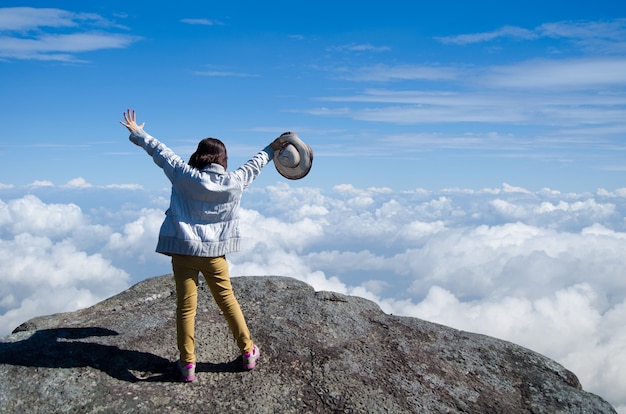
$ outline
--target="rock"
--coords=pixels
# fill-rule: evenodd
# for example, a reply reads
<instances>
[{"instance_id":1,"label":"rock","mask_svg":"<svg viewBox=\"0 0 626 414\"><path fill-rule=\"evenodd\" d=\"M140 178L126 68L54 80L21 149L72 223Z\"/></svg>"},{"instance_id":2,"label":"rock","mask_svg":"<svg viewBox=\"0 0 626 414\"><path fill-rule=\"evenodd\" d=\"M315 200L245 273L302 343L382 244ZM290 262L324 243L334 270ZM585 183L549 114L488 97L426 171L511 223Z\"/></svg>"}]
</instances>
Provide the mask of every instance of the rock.
<instances>
[{"instance_id":1,"label":"rock","mask_svg":"<svg viewBox=\"0 0 626 414\"><path fill-rule=\"evenodd\" d=\"M196 326L197 378L193 383L179 383L174 362L178 359L175 336L175 293L171 274L142 281L128 290L84 310L36 318L21 325L12 334L0 340L0 411L8 413L71 413L75 412L138 413L148 412L197 413L247 412L252 413L523 413L616 413L601 397L584 391L575 375L552 360L512 343L431 323L419 319L385 314L372 301L331 292L317 292L305 283L286 277L233 277L234 288L262 357L255 371L240 372L241 361L227 325L202 282Z\"/></svg>"}]
</instances>

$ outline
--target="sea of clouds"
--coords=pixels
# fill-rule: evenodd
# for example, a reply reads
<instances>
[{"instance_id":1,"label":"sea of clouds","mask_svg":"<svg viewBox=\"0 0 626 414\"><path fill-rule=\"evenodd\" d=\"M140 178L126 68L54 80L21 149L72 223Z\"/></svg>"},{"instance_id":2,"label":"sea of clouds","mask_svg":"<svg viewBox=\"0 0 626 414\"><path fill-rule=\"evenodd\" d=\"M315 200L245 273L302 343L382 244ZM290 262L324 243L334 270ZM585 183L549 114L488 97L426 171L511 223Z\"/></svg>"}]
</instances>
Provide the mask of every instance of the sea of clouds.
<instances>
[{"instance_id":1,"label":"sea of clouds","mask_svg":"<svg viewBox=\"0 0 626 414\"><path fill-rule=\"evenodd\" d=\"M261 275L286 275L305 281L315 288L365 297L378 303L385 312L419 318L512 341L555 359L578 376L584 389L600 395L626 414L626 329L626 187L583 194L544 189L535 192L505 184L498 188L397 191L389 188L359 188L341 184L331 189L297 188L284 183L271 186L250 188L244 196L241 213L243 240L242 251L229 256L232 276ZM16 326L32 317L86 307L119 292L145 278L170 273L169 258L153 252L168 200L168 190L150 192L135 186L96 188L78 179L65 186L36 185L21 189L3 183L0 193L0 336L8 335Z\"/></svg>"}]
</instances>

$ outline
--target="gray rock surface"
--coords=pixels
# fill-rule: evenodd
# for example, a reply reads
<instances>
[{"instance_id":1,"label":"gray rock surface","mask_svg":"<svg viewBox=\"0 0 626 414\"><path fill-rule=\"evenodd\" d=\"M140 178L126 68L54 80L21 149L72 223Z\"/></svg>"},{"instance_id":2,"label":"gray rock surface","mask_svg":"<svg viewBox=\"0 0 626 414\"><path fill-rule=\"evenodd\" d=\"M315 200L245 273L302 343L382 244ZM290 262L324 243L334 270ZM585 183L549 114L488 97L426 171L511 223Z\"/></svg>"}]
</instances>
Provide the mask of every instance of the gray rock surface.
<instances>
[{"instance_id":1,"label":"gray rock surface","mask_svg":"<svg viewBox=\"0 0 626 414\"><path fill-rule=\"evenodd\" d=\"M583 391L575 375L549 358L508 342L411 318L384 314L373 301L331 292L316 292L307 284L285 277L257 277L233 278L233 284L254 339L261 349L261 358L255 371L241 372L237 350L227 326L206 288L202 283L196 326L197 378L193 383L177 382L175 327L175 293L171 274L143 281L124 292L84 310L36 318L25 323L0 342L0 411L10 413L141 413L145 412L202 413L246 412L251 413L549 413L615 413L614 409L599 396Z\"/></svg>"}]
</instances>

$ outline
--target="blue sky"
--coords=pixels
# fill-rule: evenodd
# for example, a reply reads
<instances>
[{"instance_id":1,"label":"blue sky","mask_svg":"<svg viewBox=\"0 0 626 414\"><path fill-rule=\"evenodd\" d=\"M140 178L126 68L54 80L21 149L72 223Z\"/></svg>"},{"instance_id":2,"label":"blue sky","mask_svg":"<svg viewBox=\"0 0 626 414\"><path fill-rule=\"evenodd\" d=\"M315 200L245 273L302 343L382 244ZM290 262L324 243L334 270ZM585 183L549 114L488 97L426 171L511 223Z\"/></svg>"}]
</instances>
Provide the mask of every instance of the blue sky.
<instances>
[{"instance_id":1,"label":"blue sky","mask_svg":"<svg viewBox=\"0 0 626 414\"><path fill-rule=\"evenodd\" d=\"M104 5L46 2L5 4L38 9L3 9L0 49L0 73L2 134L0 175L19 185L44 180L60 184L75 178L77 170L87 181L99 184L137 182L147 186L163 185L138 153L126 143L118 120L126 107L136 108L148 131L188 157L198 139L211 135L226 141L233 160L241 160L285 130L294 130L316 150L316 167L307 182L320 186L350 183L361 185L391 185L398 188L485 187L507 182L533 189L548 187L566 191L592 191L600 187L619 188L626 175L624 156L626 60L624 5L611 1L581 2L391 2L384 3L322 2L295 7L290 2L240 2L178 3L178 7L160 7L141 2L108 2ZM37 168L24 168L24 158L46 161Z\"/></svg>"},{"instance_id":2,"label":"blue sky","mask_svg":"<svg viewBox=\"0 0 626 414\"><path fill-rule=\"evenodd\" d=\"M550 2L317 2L295 6L293 2L177 2L175 9L146 2L57 2L4 3L0 11L0 292L0 337L31 317L89 306L143 279L171 272L167 258L154 252L159 227L168 204L169 183L152 161L128 140L128 133L118 122L126 108L135 108L147 131L187 159L201 137L220 137L228 147L232 170L284 131L293 129L316 152L312 172L300 181L285 181L270 164L242 199L243 252L229 256L233 276L280 275L295 277L317 288L367 297L392 314L412 316L509 340L547 355L574 371L585 389L601 395L626 414L626 331L626 256L626 5L616 1Z\"/></svg>"}]
</instances>

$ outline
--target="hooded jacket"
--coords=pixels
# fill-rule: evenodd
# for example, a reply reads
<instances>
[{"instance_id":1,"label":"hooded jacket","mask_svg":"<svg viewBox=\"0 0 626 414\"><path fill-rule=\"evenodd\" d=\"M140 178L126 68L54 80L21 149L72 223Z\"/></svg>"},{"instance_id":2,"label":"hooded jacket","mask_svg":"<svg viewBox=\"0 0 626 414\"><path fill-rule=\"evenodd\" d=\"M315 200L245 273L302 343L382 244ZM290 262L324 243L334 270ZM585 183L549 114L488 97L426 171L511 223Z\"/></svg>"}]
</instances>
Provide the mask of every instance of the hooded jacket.
<instances>
[{"instance_id":1,"label":"hooded jacket","mask_svg":"<svg viewBox=\"0 0 626 414\"><path fill-rule=\"evenodd\" d=\"M168 255L176 254L209 257L216 257L240 250L239 206L243 191L260 174L261 170L273 158L274 152L269 145L236 170L228 172L219 164L210 164L200 170L191 166L164 144L141 129L132 133L129 138L131 142L143 148L163 170L172 185L170 203L160 230L156 251Z\"/></svg>"}]
</instances>

